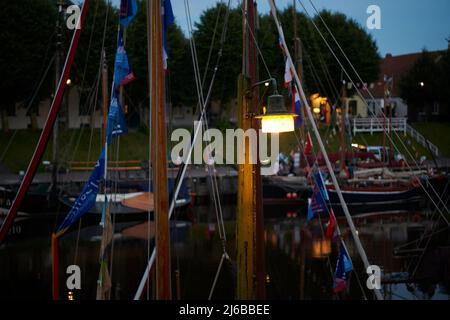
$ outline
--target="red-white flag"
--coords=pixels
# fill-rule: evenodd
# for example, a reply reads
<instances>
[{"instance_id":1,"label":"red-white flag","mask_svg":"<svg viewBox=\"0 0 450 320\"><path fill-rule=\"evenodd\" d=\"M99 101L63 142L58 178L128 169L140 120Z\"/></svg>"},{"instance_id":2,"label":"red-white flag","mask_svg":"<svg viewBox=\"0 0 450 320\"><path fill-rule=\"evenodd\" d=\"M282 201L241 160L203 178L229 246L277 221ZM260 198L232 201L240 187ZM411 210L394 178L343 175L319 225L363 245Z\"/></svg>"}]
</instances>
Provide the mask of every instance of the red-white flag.
<instances>
[{"instance_id":1,"label":"red-white flag","mask_svg":"<svg viewBox=\"0 0 450 320\"><path fill-rule=\"evenodd\" d=\"M291 65L289 61L291 60L287 59L286 58L285 72L284 79L285 83L285 87L288 88L293 79L292 73L291 70Z\"/></svg>"},{"instance_id":2,"label":"red-white flag","mask_svg":"<svg viewBox=\"0 0 450 320\"><path fill-rule=\"evenodd\" d=\"M309 132L308 132L305 144L305 150L304 150L306 155L311 155L312 153L312 142L311 137Z\"/></svg>"},{"instance_id":3,"label":"red-white flag","mask_svg":"<svg viewBox=\"0 0 450 320\"><path fill-rule=\"evenodd\" d=\"M336 228L336 224L337 224L335 216L333 211L331 208L329 215L329 220L325 235L326 239L331 240L333 239L335 232Z\"/></svg>"}]
</instances>

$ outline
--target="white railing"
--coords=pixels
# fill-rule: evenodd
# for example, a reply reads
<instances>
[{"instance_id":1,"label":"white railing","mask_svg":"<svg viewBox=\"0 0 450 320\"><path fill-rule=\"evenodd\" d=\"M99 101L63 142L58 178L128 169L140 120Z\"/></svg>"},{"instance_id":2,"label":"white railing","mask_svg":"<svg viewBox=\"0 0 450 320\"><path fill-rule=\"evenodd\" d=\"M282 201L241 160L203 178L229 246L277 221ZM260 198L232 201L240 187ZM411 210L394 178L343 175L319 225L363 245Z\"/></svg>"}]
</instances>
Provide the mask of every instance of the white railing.
<instances>
[{"instance_id":1,"label":"white railing","mask_svg":"<svg viewBox=\"0 0 450 320\"><path fill-rule=\"evenodd\" d=\"M406 136L407 130L407 118L394 118L390 119L376 118L352 118L353 130L354 134L359 133L368 133L372 134L374 133L387 131L390 126L393 131L398 131L403 132ZM389 124L391 121L391 125Z\"/></svg>"},{"instance_id":2,"label":"white railing","mask_svg":"<svg viewBox=\"0 0 450 320\"><path fill-rule=\"evenodd\" d=\"M437 146L436 146L428 140L420 133L411 126L407 124L407 133L419 143L419 144L428 149L437 157L439 156L439 150Z\"/></svg>"}]
</instances>

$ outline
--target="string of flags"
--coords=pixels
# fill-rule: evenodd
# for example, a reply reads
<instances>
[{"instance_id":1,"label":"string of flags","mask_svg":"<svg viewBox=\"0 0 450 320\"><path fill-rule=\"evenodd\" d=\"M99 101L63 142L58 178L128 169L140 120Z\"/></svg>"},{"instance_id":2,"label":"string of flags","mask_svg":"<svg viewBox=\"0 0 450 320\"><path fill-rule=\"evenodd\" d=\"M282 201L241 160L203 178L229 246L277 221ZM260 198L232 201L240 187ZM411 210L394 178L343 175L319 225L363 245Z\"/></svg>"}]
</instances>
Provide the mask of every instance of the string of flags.
<instances>
[{"instance_id":1,"label":"string of flags","mask_svg":"<svg viewBox=\"0 0 450 320\"><path fill-rule=\"evenodd\" d=\"M343 291L347 289L347 285L348 274L353 270L353 266L347 251L342 241L340 247L338 259L334 276L333 291L336 294Z\"/></svg>"},{"instance_id":2,"label":"string of flags","mask_svg":"<svg viewBox=\"0 0 450 320\"><path fill-rule=\"evenodd\" d=\"M125 118L121 107L118 102L118 98L120 87L128 84L135 80L124 45L123 38L123 28L127 28L130 25L137 13L137 5L136 0L121 0L119 16L119 23L121 27L119 31L117 47L114 68L113 92L107 119L106 130L106 142L109 146L113 142L113 138L127 133L128 131ZM103 148L93 172L90 178L70 211L57 231L56 235L60 236L95 205L101 181L105 179L105 159L106 157L105 148Z\"/></svg>"},{"instance_id":3,"label":"string of flags","mask_svg":"<svg viewBox=\"0 0 450 320\"><path fill-rule=\"evenodd\" d=\"M312 174L313 186L313 192L311 197L308 201L307 221L311 221L323 214L328 213L328 221L325 233L325 239L330 240L334 239L337 235L337 223L335 215L331 206L328 192L325 186L325 183L320 169L316 168L316 172ZM334 276L333 287L333 292L338 293L347 289L347 284L348 274L354 269L344 243L340 238L340 246L338 259Z\"/></svg>"},{"instance_id":4,"label":"string of flags","mask_svg":"<svg viewBox=\"0 0 450 320\"><path fill-rule=\"evenodd\" d=\"M163 67L166 72L168 69L167 61L168 57L168 28L172 25L174 24L174 16L171 3L170 0L165 0L163 6L163 13L162 11L163 19Z\"/></svg>"},{"instance_id":5,"label":"string of flags","mask_svg":"<svg viewBox=\"0 0 450 320\"><path fill-rule=\"evenodd\" d=\"M284 87L288 89L290 95L292 100L292 105L291 112L297 115L295 122L295 127L300 128L302 124L303 120L301 116L301 104L299 92L297 85L295 83L290 61L287 57L287 51L285 47L281 38L279 38L279 45L282 51L285 61L284 85Z\"/></svg>"}]
</instances>

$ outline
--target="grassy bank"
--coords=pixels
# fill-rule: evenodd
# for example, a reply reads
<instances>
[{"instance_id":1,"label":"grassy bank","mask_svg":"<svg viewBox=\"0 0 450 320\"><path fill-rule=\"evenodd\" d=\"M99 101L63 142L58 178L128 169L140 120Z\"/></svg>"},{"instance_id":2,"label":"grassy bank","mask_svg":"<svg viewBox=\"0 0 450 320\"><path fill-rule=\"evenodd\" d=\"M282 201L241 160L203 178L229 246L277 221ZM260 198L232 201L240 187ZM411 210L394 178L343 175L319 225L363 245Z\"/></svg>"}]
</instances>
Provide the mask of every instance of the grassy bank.
<instances>
[{"instance_id":1,"label":"grassy bank","mask_svg":"<svg viewBox=\"0 0 450 320\"><path fill-rule=\"evenodd\" d=\"M101 148L101 130L95 130L85 129L83 130L71 130L61 131L58 140L58 158L60 163L65 164L70 161L97 161ZM12 141L1 163L14 173L26 169L31 158L38 141L41 131L23 130L18 130L15 134L13 130L9 133L0 132L0 156L4 153L5 149L10 141ZM119 152L119 160L143 160L148 159L149 149L148 136L145 132L135 131L120 137ZM42 161L51 161L53 145L52 138L48 144ZM40 166L40 172L44 168Z\"/></svg>"},{"instance_id":2,"label":"grassy bank","mask_svg":"<svg viewBox=\"0 0 450 320\"><path fill-rule=\"evenodd\" d=\"M416 130L420 132L423 136L434 144L438 147L442 155L446 157L450 157L450 123L416 123L412 125Z\"/></svg>"},{"instance_id":3,"label":"grassy bank","mask_svg":"<svg viewBox=\"0 0 450 320\"><path fill-rule=\"evenodd\" d=\"M83 130L61 130L58 141L58 159L61 164L67 165L69 161L97 161L101 148L101 130L81 129ZM20 130L15 133L12 131L8 133L0 132L0 156L4 153L6 146L11 142L4 159L0 159L1 163L14 173L26 169L39 139L40 131ZM144 130L134 130L120 138L119 151L119 160L145 160L149 158L149 152L148 133ZM408 154L400 142L400 138L412 153L415 157L416 153L420 156L424 155L430 158L429 152L410 138L401 135L393 138L401 153L408 157ZM323 128L320 132L328 152L337 152L339 148L339 133ZM280 134L280 151L288 154L298 145L296 137L293 133ZM382 134L358 134L352 142L365 145L382 145L383 141ZM52 140L51 138L42 161L51 160L52 150ZM440 145L444 146L450 142L450 134L441 137ZM314 151L319 151L317 141L313 138ZM438 142L439 138L432 140ZM41 165L40 171L44 170Z\"/></svg>"},{"instance_id":4,"label":"grassy bank","mask_svg":"<svg viewBox=\"0 0 450 320\"><path fill-rule=\"evenodd\" d=\"M431 160L431 156L428 150L420 145L413 139L409 136L404 136L403 133L398 133L398 136L394 135L392 139L397 149L393 149L404 155L407 159L411 160L410 154L417 159L424 155ZM333 133L333 131L325 128L319 130L323 141L328 152L338 152L340 147L340 141L339 132ZM357 134L353 139L352 143L368 146L383 146L383 134L379 133L375 134ZM280 136L280 150L285 153L289 154L291 150L295 149L297 145L297 139L294 133L287 133ZM319 152L319 147L315 138L312 135L312 140L315 152ZM386 139L387 146L389 146L389 140Z\"/></svg>"}]
</instances>

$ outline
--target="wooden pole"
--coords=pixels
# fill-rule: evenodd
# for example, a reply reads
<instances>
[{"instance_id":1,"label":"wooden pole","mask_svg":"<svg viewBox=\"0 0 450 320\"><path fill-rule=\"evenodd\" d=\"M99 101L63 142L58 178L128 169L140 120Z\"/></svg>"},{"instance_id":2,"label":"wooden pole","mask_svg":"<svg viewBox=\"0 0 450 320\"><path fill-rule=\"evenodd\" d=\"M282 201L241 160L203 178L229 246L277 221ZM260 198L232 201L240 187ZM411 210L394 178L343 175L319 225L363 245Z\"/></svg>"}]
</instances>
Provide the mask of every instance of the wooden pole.
<instances>
[{"instance_id":1,"label":"wooden pole","mask_svg":"<svg viewBox=\"0 0 450 320\"><path fill-rule=\"evenodd\" d=\"M238 267L237 284L237 292L236 297L240 300L249 300L255 298L255 270L254 266L255 262L255 209L256 202L255 191L254 167L251 163L250 152L251 148L248 139L244 139L244 144L243 149L238 149L237 152L244 152L244 164L238 165L238 194L237 227L237 263ZM251 36L248 31L246 18L248 18L249 8L253 6L253 2L249 0L244 0L244 12L246 13L243 17L243 64L242 73L239 78L238 87L238 119L239 127L245 131L253 127L253 119L247 116L253 112L252 104L246 96L246 92L250 89L249 69L249 45Z\"/></svg>"},{"instance_id":2,"label":"wooden pole","mask_svg":"<svg viewBox=\"0 0 450 320\"><path fill-rule=\"evenodd\" d=\"M63 8L62 5L62 1L59 0L57 4L58 8L57 17L57 22L56 26L57 30L56 38L55 59L54 65L55 73L55 94L58 87L61 75L61 51L62 39L61 20L61 16ZM57 115L53 128L52 143L52 176L51 174L52 181L52 185L51 190L55 193L57 189L57 184L58 158L57 160L58 152L58 144L59 124L59 120Z\"/></svg>"},{"instance_id":3,"label":"wooden pole","mask_svg":"<svg viewBox=\"0 0 450 320\"><path fill-rule=\"evenodd\" d=\"M156 248L156 298L159 300L170 300L172 296L171 288L170 265L170 244L168 196L167 167L166 132L165 101L165 75L163 67L162 36L161 1L152 1L152 38L151 75L153 80L151 84L152 107L151 111L152 115L152 139L151 144L154 151L151 155L152 159L154 202L155 206Z\"/></svg>"},{"instance_id":4,"label":"wooden pole","mask_svg":"<svg viewBox=\"0 0 450 320\"><path fill-rule=\"evenodd\" d=\"M294 52L297 71L301 83L303 83L303 54L302 43L298 35L298 23L296 5L296 0L293 0L293 6L292 11L293 9L294 33ZM301 108L300 110L302 121L300 128L300 137L302 141L305 141L306 134L305 131L305 123L306 119L305 115L304 108Z\"/></svg>"},{"instance_id":5,"label":"wooden pole","mask_svg":"<svg viewBox=\"0 0 450 320\"><path fill-rule=\"evenodd\" d=\"M342 88L341 107L340 129L340 167L341 173L344 172L346 165L345 163L346 159L346 149L345 128L345 122L348 110L347 111L346 100L347 92L346 88L346 84L343 80Z\"/></svg>"},{"instance_id":6,"label":"wooden pole","mask_svg":"<svg viewBox=\"0 0 450 320\"><path fill-rule=\"evenodd\" d=\"M105 50L103 50L102 55L102 93L103 115L103 122L102 126L103 130L102 135L102 145L105 145L106 141L106 127L107 123L108 107L108 71L106 59L106 54Z\"/></svg>"},{"instance_id":7,"label":"wooden pole","mask_svg":"<svg viewBox=\"0 0 450 320\"><path fill-rule=\"evenodd\" d=\"M62 103L64 93L71 70L80 38L84 25L90 2L90 0L85 0L82 9L80 19L79 28L75 29L69 51L56 93L50 108L49 114L27 170L19 188L17 195L0 230L0 243L3 241L8 232L10 227L14 220L25 196L32 182L46 148L59 111Z\"/></svg>"},{"instance_id":8,"label":"wooden pole","mask_svg":"<svg viewBox=\"0 0 450 320\"><path fill-rule=\"evenodd\" d=\"M264 220L263 200L262 189L261 165L259 159L259 153L260 145L259 134L257 134L257 149L256 162L253 166L254 178L254 188L253 192L254 196L255 224L255 249L256 297L259 300L264 300L266 297L266 288L265 253ZM248 0L248 26L255 38L251 37L247 37L248 45L248 67L250 83L254 84L259 81L258 72L258 58L256 45L255 41L257 36L256 23L257 12L256 5L252 0ZM253 114L260 114L260 110L258 110L259 92L257 86L253 92L249 107ZM252 128L259 133L260 127L260 120L253 117L253 121Z\"/></svg>"}]
</instances>

